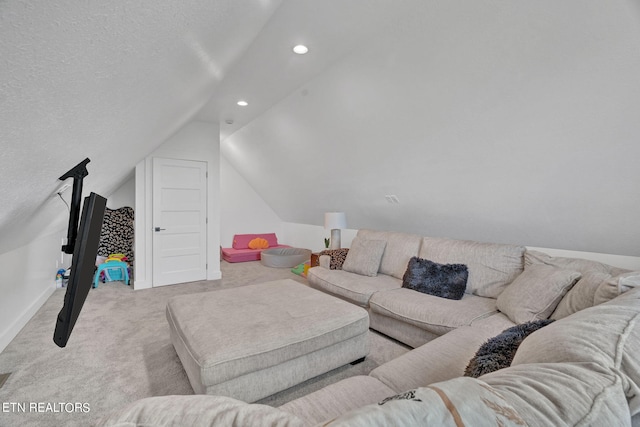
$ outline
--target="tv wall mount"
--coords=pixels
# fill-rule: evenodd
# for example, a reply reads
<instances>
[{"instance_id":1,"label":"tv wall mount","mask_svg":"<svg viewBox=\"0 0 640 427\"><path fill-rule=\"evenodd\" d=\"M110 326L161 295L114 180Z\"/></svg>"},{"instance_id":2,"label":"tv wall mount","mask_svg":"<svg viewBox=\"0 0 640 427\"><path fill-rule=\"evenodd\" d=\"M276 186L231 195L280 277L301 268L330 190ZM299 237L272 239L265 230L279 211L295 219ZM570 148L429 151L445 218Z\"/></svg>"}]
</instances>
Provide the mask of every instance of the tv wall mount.
<instances>
[{"instance_id":1,"label":"tv wall mount","mask_svg":"<svg viewBox=\"0 0 640 427\"><path fill-rule=\"evenodd\" d=\"M73 254L78 230L78 224L81 207L83 180L88 174L86 166L90 161L90 159L86 158L60 177L59 180L63 181L69 178L73 178L73 186L72 199L71 203L67 236L67 244L62 246L62 251L67 254Z\"/></svg>"}]
</instances>

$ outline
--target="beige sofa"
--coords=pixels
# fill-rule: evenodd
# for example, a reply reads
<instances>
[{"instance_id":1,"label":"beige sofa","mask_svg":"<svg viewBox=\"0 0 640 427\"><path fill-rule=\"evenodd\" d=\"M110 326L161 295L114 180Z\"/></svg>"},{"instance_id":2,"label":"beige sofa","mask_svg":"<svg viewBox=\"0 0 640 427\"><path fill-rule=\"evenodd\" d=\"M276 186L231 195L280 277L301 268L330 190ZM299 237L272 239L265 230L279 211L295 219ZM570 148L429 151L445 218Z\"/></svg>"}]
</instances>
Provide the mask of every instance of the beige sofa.
<instances>
[{"instance_id":1,"label":"beige sofa","mask_svg":"<svg viewBox=\"0 0 640 427\"><path fill-rule=\"evenodd\" d=\"M386 243L377 274L373 276L367 276L344 270L329 270L327 256L321 257L321 266L309 270L308 279L311 286L361 306L369 310L371 328L394 338L415 348L460 327L473 325L479 322L486 324L489 317L499 317L487 322L495 327L488 333L493 335L514 324L505 316L499 314L496 305L496 299L504 288L523 272L525 247L426 237L403 233L366 230L360 230L355 239L382 241ZM466 292L461 300L450 300L402 288L402 279L410 259L415 256L444 264L458 263L468 265L469 275Z\"/></svg>"},{"instance_id":2,"label":"beige sofa","mask_svg":"<svg viewBox=\"0 0 640 427\"><path fill-rule=\"evenodd\" d=\"M330 270L327 258L321 261L324 266L309 269L309 281L312 286L367 308L371 317L371 327L410 345L415 349L377 368L368 375L349 378L276 408L243 402L220 396L172 396L144 399L114 413L99 424L107 426L154 425L347 425L351 426L402 425L631 425L631 420L640 421L640 336L640 289L635 289L639 274L587 260L553 257L516 246L429 238L406 234L361 230L356 237L365 240L385 240L385 248L375 276L365 276L345 270ZM469 267L467 291L461 300L447 300L402 288L402 277L412 256L424 257L440 263L463 263ZM520 346L510 367L477 378L463 377L464 368L482 343L516 323L546 317L558 320L528 336ZM351 269L360 270L352 261L360 259L370 271L369 260L349 251ZM392 395L396 398L378 404Z\"/></svg>"}]
</instances>

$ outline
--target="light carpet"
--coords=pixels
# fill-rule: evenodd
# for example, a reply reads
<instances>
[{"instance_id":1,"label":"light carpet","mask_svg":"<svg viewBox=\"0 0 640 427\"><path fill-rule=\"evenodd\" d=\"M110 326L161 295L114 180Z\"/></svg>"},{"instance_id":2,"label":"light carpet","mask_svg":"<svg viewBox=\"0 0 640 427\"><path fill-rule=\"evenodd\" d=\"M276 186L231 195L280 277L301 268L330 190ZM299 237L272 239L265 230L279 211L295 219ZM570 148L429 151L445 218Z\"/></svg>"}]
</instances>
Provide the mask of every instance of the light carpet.
<instances>
[{"instance_id":1,"label":"light carpet","mask_svg":"<svg viewBox=\"0 0 640 427\"><path fill-rule=\"evenodd\" d=\"M168 299L176 295L212 291L285 278L289 278L306 285L306 279L292 273L287 269L267 268L256 262L232 264L221 262L222 280L189 283L136 291L120 282L109 282L91 290L66 347L62 349L56 346L52 340L56 317L63 304L65 289L58 289L0 355L0 373L12 373L0 390L0 426L88 426L104 415L132 401L151 396L194 394L189 381L169 338L169 330L165 315L165 307ZM369 331L371 351L365 362L354 366L347 365L262 400L260 403L277 406L350 376L367 374L376 367L408 351L407 347L373 331Z\"/></svg>"}]
</instances>

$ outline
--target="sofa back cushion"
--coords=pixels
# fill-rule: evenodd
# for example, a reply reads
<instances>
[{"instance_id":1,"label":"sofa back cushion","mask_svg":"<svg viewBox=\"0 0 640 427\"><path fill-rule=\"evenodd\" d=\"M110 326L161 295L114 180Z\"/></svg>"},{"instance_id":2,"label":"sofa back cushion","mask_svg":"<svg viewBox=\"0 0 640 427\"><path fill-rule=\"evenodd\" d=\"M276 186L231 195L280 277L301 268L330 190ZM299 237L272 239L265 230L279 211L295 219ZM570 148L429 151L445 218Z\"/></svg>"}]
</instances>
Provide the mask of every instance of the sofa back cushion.
<instances>
[{"instance_id":1,"label":"sofa back cushion","mask_svg":"<svg viewBox=\"0 0 640 427\"><path fill-rule=\"evenodd\" d=\"M422 238L421 236L398 232L379 231L362 229L358 231L357 236L365 240L382 240L386 241L386 247L380 263L379 272L386 275L392 276L398 279L402 279L411 257L418 255Z\"/></svg>"},{"instance_id":2,"label":"sofa back cushion","mask_svg":"<svg viewBox=\"0 0 640 427\"><path fill-rule=\"evenodd\" d=\"M559 268L577 271L582 273L582 278L561 300L551 317L556 320L581 310L610 300L621 294L625 288L618 283L620 278L630 275L639 275L628 270L616 267L596 261L578 258L560 257L555 257L539 251L527 249L524 256L525 267L542 264Z\"/></svg>"},{"instance_id":3,"label":"sofa back cushion","mask_svg":"<svg viewBox=\"0 0 640 427\"><path fill-rule=\"evenodd\" d=\"M620 376L625 393L629 401L629 407L633 416L640 411L640 334L640 287L625 293L608 302L585 309L553 323L532 334L523 341L515 355L512 366L535 363L595 363Z\"/></svg>"},{"instance_id":4,"label":"sofa back cushion","mask_svg":"<svg viewBox=\"0 0 640 427\"><path fill-rule=\"evenodd\" d=\"M464 264L468 266L469 275L466 292L485 297L497 298L507 285L513 281L523 270L523 256L525 248L521 246L476 242L443 238L423 237L419 256L434 262L445 264Z\"/></svg>"},{"instance_id":5,"label":"sofa back cushion","mask_svg":"<svg viewBox=\"0 0 640 427\"><path fill-rule=\"evenodd\" d=\"M278 242L277 237L275 233L267 233L265 234L238 234L234 235L232 247L234 249L249 249L249 243L253 240L257 238L261 238L266 240L268 244L268 247L278 246Z\"/></svg>"},{"instance_id":6,"label":"sofa back cushion","mask_svg":"<svg viewBox=\"0 0 640 427\"><path fill-rule=\"evenodd\" d=\"M595 261L580 258L554 257L542 252L529 249L527 249L524 255L524 261L525 267L534 264L544 264L564 269L577 271L583 274L593 271L596 271L614 276L630 271Z\"/></svg>"}]
</instances>

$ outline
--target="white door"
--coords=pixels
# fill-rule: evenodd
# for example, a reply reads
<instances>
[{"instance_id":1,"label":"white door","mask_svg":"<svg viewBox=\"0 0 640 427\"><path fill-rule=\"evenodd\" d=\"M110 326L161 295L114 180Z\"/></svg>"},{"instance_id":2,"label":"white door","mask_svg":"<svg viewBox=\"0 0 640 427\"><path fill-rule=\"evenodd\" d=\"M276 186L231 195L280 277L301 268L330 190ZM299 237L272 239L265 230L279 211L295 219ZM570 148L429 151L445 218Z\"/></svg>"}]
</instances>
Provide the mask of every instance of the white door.
<instances>
[{"instance_id":1,"label":"white door","mask_svg":"<svg viewBox=\"0 0 640 427\"><path fill-rule=\"evenodd\" d=\"M206 187L206 162L157 158L153 158L153 286L160 286L206 279L206 216L207 212Z\"/></svg>"}]
</instances>

